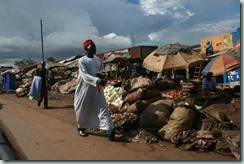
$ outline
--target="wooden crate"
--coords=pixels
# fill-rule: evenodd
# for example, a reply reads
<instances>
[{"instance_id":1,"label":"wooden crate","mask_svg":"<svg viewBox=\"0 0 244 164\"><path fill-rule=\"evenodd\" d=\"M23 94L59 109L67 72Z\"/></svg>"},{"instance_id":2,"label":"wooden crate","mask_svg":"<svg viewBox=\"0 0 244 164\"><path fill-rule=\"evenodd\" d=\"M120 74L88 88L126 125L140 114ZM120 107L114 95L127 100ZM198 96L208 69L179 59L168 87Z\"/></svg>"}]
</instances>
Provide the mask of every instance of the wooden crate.
<instances>
[{"instance_id":1,"label":"wooden crate","mask_svg":"<svg viewBox=\"0 0 244 164\"><path fill-rule=\"evenodd\" d=\"M240 86L240 82L238 81L236 82L230 82L229 85L230 88L234 88L236 86Z\"/></svg>"},{"instance_id":2,"label":"wooden crate","mask_svg":"<svg viewBox=\"0 0 244 164\"><path fill-rule=\"evenodd\" d=\"M229 83L224 83L221 85L217 85L216 88L219 89L224 90L225 89L229 89L230 87Z\"/></svg>"},{"instance_id":3,"label":"wooden crate","mask_svg":"<svg viewBox=\"0 0 244 164\"><path fill-rule=\"evenodd\" d=\"M181 82L181 85L182 91L189 91L191 87L192 89L194 86L192 82Z\"/></svg>"}]
</instances>

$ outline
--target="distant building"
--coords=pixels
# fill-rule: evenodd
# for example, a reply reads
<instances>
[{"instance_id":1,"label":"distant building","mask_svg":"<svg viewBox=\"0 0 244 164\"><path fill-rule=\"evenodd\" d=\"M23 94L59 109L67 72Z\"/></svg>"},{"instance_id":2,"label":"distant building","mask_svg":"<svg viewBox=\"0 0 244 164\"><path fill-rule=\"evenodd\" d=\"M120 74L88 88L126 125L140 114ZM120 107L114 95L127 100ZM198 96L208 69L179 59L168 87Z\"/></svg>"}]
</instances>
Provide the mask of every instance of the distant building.
<instances>
[{"instance_id":1,"label":"distant building","mask_svg":"<svg viewBox=\"0 0 244 164\"><path fill-rule=\"evenodd\" d=\"M201 53L201 45L200 44L196 44L189 47L191 48L195 51L199 53Z\"/></svg>"},{"instance_id":2,"label":"distant building","mask_svg":"<svg viewBox=\"0 0 244 164\"><path fill-rule=\"evenodd\" d=\"M158 48L158 46L136 46L128 48L129 51L131 55L132 59L141 58L143 60L152 52Z\"/></svg>"},{"instance_id":3,"label":"distant building","mask_svg":"<svg viewBox=\"0 0 244 164\"><path fill-rule=\"evenodd\" d=\"M142 46L136 46L128 48L127 48L120 50L116 50L103 53L97 55L102 59L104 59L105 56L106 58L106 54L114 52L119 52L119 51L123 52L128 53L131 55L131 59L136 62L137 61L142 61L152 52L158 48L158 46L144 46L140 45Z\"/></svg>"}]
</instances>

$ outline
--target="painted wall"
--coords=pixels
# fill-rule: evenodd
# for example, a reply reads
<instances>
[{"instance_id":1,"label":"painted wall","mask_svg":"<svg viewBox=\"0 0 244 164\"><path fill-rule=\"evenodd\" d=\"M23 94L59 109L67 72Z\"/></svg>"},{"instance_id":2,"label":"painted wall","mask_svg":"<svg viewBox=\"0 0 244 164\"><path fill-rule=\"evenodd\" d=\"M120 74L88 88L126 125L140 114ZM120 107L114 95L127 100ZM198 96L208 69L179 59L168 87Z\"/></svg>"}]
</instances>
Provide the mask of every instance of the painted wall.
<instances>
[{"instance_id":1,"label":"painted wall","mask_svg":"<svg viewBox=\"0 0 244 164\"><path fill-rule=\"evenodd\" d=\"M217 53L217 52L229 49L233 47L232 33L224 33L226 34L215 35L217 36L212 36L204 38L201 39L201 52L202 54L206 54L206 49L205 47L207 42L210 41L208 42L212 43L213 49L214 47L214 52Z\"/></svg>"},{"instance_id":2,"label":"painted wall","mask_svg":"<svg viewBox=\"0 0 244 164\"><path fill-rule=\"evenodd\" d=\"M233 47L240 37L240 27L238 27L234 32L222 34L214 36L210 36L205 38L200 39L201 51L202 54L206 54L206 52L205 47L207 42L209 41L211 42L215 52L216 53L220 51L231 49Z\"/></svg>"}]
</instances>

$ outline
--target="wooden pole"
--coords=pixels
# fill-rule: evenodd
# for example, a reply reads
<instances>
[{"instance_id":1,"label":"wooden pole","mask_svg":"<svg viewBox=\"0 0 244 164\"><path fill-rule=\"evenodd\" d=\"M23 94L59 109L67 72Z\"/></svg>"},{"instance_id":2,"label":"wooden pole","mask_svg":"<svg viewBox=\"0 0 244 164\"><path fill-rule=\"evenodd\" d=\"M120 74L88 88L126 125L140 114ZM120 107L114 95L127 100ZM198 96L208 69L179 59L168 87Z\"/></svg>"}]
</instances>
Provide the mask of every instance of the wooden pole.
<instances>
[{"instance_id":1,"label":"wooden pole","mask_svg":"<svg viewBox=\"0 0 244 164\"><path fill-rule=\"evenodd\" d=\"M42 23L42 19L40 20L41 30L41 39L42 53L42 61L44 61L44 52L43 39L43 34Z\"/></svg>"},{"instance_id":2,"label":"wooden pole","mask_svg":"<svg viewBox=\"0 0 244 164\"><path fill-rule=\"evenodd\" d=\"M190 76L189 67L187 67L186 72L186 77L189 83L190 79Z\"/></svg>"}]
</instances>

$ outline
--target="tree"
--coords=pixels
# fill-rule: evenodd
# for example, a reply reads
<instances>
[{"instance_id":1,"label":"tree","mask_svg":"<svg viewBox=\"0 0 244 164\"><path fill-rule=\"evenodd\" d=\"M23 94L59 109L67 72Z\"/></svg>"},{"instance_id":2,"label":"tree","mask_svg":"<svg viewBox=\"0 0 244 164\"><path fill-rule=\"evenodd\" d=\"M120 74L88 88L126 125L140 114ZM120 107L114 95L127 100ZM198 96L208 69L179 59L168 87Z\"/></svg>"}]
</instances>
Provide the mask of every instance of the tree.
<instances>
[{"instance_id":1,"label":"tree","mask_svg":"<svg viewBox=\"0 0 244 164\"><path fill-rule=\"evenodd\" d=\"M56 60L52 57L49 57L45 59L48 61L54 62Z\"/></svg>"},{"instance_id":2,"label":"tree","mask_svg":"<svg viewBox=\"0 0 244 164\"><path fill-rule=\"evenodd\" d=\"M29 57L28 58L24 58L19 60L16 60L14 63L15 66L21 67L30 65L34 64L38 63L37 62L33 60Z\"/></svg>"}]
</instances>

